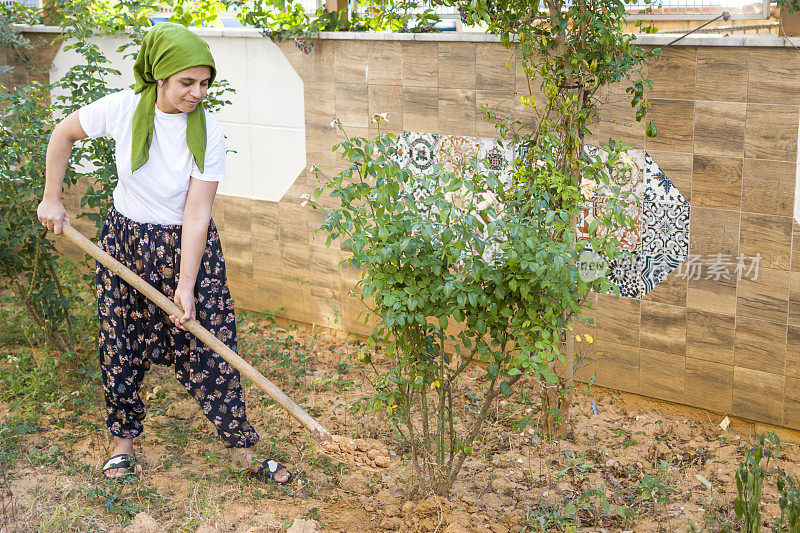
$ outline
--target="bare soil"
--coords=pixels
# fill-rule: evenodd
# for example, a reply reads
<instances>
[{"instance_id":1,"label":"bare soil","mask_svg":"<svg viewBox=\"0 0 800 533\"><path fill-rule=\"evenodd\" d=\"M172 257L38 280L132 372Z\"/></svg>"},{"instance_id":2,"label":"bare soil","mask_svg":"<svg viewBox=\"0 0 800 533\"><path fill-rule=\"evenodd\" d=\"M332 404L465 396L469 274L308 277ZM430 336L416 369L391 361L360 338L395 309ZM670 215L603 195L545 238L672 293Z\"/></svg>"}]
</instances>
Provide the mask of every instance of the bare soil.
<instances>
[{"instance_id":1,"label":"bare soil","mask_svg":"<svg viewBox=\"0 0 800 533\"><path fill-rule=\"evenodd\" d=\"M381 413L361 413L355 406L373 390L353 356L360 347L350 338L311 329L277 327L274 323L249 320L240 329L241 353L338 437L332 446L317 445L298 425L255 388L246 384L249 417L262 436L258 451L281 461L297 474L296 482L286 487L260 483L234 469L206 419L166 368L153 366L141 390L149 410L145 434L135 441L138 464L136 481L106 481L98 470L113 448L104 425L101 390L97 386L97 399L81 410L57 404L36 406L40 414L35 429L18 436L16 457L0 476L2 510L0 531L134 531L129 524L134 515L144 511L165 531L239 532L284 531L297 518L314 519L323 530L334 532L413 531L488 532L564 530L570 524L586 531L688 531L693 523L698 530L717 531L723 523L739 529L731 506L737 494L734 474L746 448L756 441L756 428L738 420L726 430L719 425L725 415L683 408L597 388L577 393L566 437L550 442L536 432L537 404L529 388L498 403L488 422L487 433L465 465L449 499L413 493L407 481L410 468ZM770 465L797 475L800 451L784 437L784 447ZM771 528L779 514L776 488L767 481L764 492L764 525ZM7 403L0 403L0 427L6 427L21 415ZM3 353L0 372L14 371Z\"/></svg>"}]
</instances>

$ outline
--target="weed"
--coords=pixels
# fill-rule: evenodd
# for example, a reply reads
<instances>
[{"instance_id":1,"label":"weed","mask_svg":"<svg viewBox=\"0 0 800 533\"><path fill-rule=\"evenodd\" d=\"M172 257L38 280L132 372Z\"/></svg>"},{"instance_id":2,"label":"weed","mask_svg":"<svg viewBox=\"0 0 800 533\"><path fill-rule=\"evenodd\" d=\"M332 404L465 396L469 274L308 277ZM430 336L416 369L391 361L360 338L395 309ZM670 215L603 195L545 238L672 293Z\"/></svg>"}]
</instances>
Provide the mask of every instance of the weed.
<instances>
[{"instance_id":1,"label":"weed","mask_svg":"<svg viewBox=\"0 0 800 533\"><path fill-rule=\"evenodd\" d=\"M330 375L316 377L311 383L320 391L324 391L330 389L341 391L351 390L355 388L355 384L353 379L346 379L339 373L337 372Z\"/></svg>"},{"instance_id":2,"label":"weed","mask_svg":"<svg viewBox=\"0 0 800 533\"><path fill-rule=\"evenodd\" d=\"M320 511L318 507L311 507L305 514L304 512L303 518L310 520L312 520L319 521L320 517Z\"/></svg>"},{"instance_id":3,"label":"weed","mask_svg":"<svg viewBox=\"0 0 800 533\"><path fill-rule=\"evenodd\" d=\"M740 464L736 472L736 482L738 495L733 504L737 519L743 521L743 531L747 533L759 533L761 525L761 513L760 508L763 483L771 457L778 454L780 450L780 440L774 432L761 434L759 441L759 445L752 448L746 447L744 453L744 459ZM764 468L761 465L761 461L765 454L767 458Z\"/></svg>"},{"instance_id":4,"label":"weed","mask_svg":"<svg viewBox=\"0 0 800 533\"><path fill-rule=\"evenodd\" d=\"M197 484L192 491L189 498L187 517L186 521L177 530L181 532L192 533L205 524L216 523L222 520L222 513L216 498L210 494L208 485L204 484Z\"/></svg>"},{"instance_id":5,"label":"weed","mask_svg":"<svg viewBox=\"0 0 800 533\"><path fill-rule=\"evenodd\" d=\"M650 501L652 508L652 512L656 515L656 509L659 504L665 509L669 503L671 493L676 490L668 484L671 473L671 462L665 459L659 461L657 468L652 473L643 473L641 478L637 483L637 487L641 501L645 503Z\"/></svg>"},{"instance_id":6,"label":"weed","mask_svg":"<svg viewBox=\"0 0 800 533\"><path fill-rule=\"evenodd\" d=\"M189 442L189 436L195 432L195 430L183 423L174 421L170 423L169 430L166 432L160 432L163 436L160 440L161 444L165 445L166 449L170 452L178 456L182 455Z\"/></svg>"},{"instance_id":7,"label":"weed","mask_svg":"<svg viewBox=\"0 0 800 533\"><path fill-rule=\"evenodd\" d=\"M0 423L0 472L8 472L12 467L22 456L22 449L19 443L19 437L39 431L36 415L31 413L24 413L18 417L13 417Z\"/></svg>"},{"instance_id":8,"label":"weed","mask_svg":"<svg viewBox=\"0 0 800 533\"><path fill-rule=\"evenodd\" d=\"M781 516L775 529L775 531L796 533L800 532L800 486L797 479L790 475L783 473L777 482L777 487L780 493L779 504L781 511Z\"/></svg>"},{"instance_id":9,"label":"weed","mask_svg":"<svg viewBox=\"0 0 800 533\"><path fill-rule=\"evenodd\" d=\"M310 465L321 470L330 477L337 479L344 475L348 475L351 471L350 467L345 463L332 461L328 456L320 454L314 454L309 457L308 462Z\"/></svg>"},{"instance_id":10,"label":"weed","mask_svg":"<svg viewBox=\"0 0 800 533\"><path fill-rule=\"evenodd\" d=\"M575 522L574 518L566 515L566 509L560 505L545 503L540 503L535 506L527 509L526 515L521 533L543 532L547 532L552 530L563 531L570 527L574 526Z\"/></svg>"},{"instance_id":11,"label":"weed","mask_svg":"<svg viewBox=\"0 0 800 533\"><path fill-rule=\"evenodd\" d=\"M154 502L160 503L164 500L154 489L143 487L140 481L132 477L104 480L102 485L97 485L90 489L75 489L70 492L82 492L91 502L101 503L108 512L119 517L123 524L127 524L144 506Z\"/></svg>"},{"instance_id":12,"label":"weed","mask_svg":"<svg viewBox=\"0 0 800 533\"><path fill-rule=\"evenodd\" d=\"M561 452L569 462L568 466L557 473L556 478L560 479L565 476L568 472L572 472L572 476L580 480L584 479L584 474L592 469L595 465L595 463L586 459L586 452L582 453L580 456L576 456L571 450L565 450Z\"/></svg>"}]
</instances>

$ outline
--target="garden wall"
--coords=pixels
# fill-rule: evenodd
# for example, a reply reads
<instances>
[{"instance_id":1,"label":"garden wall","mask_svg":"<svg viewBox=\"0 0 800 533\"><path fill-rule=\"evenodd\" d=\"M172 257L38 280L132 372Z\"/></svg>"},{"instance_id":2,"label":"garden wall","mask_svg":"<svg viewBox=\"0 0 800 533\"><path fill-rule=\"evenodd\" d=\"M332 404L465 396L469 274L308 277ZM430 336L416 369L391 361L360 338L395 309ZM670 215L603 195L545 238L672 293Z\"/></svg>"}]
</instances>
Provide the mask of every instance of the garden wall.
<instances>
[{"instance_id":1,"label":"garden wall","mask_svg":"<svg viewBox=\"0 0 800 533\"><path fill-rule=\"evenodd\" d=\"M688 241L672 272L637 299L596 294L588 314L596 324L579 328L596 339L589 349L594 360L586 375L596 372L599 385L800 429L800 226L794 221L800 93L800 55L790 43L770 36L692 37L664 52L646 71L655 84L650 96L658 137L646 138L643 124L634 121L624 83L604 93L594 142L620 136L633 148L645 151L687 205L684 231L676 238L669 223L659 230L665 243L674 238ZM371 329L357 319L364 307L347 294L361 274L353 268L337 264L347 253L312 235L324 213L300 206L300 196L315 187L307 168L314 163L332 174L343 167L330 149L338 135L328 124L337 115L350 135L368 135L376 132L368 117L377 112L389 113L388 130L460 136L472 140L494 137L493 127L482 119L481 103L498 104L518 118L532 120L531 111L520 106L514 92L527 86L525 76L516 71L514 58L490 37L480 35L324 34L307 56L291 43L274 44L248 30L200 30L218 51L226 39L238 39L218 61L221 75L241 91L233 107L220 117L229 134L230 170L213 210L222 235L230 282L237 305L249 309L278 311L290 319L366 334ZM271 183L294 171L280 155L256 159L271 146L241 129L271 124L253 120L259 110L279 109L292 99L259 89L271 67L285 60L294 69L303 91L304 167L291 177L280 201L265 201L259 183L276 195ZM666 37L642 36L644 45L665 45ZM236 105L249 105L247 114L235 109ZM642 214L646 234L648 212ZM236 62L247 67L226 69ZM250 190L240 185L250 179Z\"/></svg>"}]
</instances>

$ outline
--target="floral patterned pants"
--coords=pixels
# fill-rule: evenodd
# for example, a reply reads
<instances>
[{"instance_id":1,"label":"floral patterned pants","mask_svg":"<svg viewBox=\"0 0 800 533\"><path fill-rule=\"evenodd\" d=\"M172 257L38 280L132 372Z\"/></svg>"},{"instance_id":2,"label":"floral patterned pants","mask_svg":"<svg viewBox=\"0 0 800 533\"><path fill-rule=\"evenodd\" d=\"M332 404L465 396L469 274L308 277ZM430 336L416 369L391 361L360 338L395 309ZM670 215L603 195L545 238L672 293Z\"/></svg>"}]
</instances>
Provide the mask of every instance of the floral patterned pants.
<instances>
[{"instance_id":1,"label":"floral patterned pants","mask_svg":"<svg viewBox=\"0 0 800 533\"><path fill-rule=\"evenodd\" d=\"M97 261L95 270L99 313L99 361L102 372L107 413L106 422L112 434L122 438L131 438L142 434L146 409L140 396L141 382L151 363L174 366L176 378L198 402L203 413L215 426L221 440L229 447L250 447L258 441L258 435L247 419L239 372L189 332L175 327L162 310ZM177 285L180 262L181 226L138 223L124 216L112 207L106 219L99 246L172 300ZM202 257L195 289L195 312L197 321L233 350L238 349L233 302L227 284L225 266L218 232L212 219L209 224L206 249Z\"/></svg>"}]
</instances>

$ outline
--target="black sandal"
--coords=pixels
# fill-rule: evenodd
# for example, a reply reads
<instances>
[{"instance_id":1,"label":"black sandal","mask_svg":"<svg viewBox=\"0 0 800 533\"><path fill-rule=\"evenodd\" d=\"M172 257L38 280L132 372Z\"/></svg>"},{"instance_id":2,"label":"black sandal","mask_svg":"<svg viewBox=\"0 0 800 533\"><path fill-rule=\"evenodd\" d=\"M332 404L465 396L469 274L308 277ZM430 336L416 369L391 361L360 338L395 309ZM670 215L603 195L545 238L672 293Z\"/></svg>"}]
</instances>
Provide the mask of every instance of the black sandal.
<instances>
[{"instance_id":1,"label":"black sandal","mask_svg":"<svg viewBox=\"0 0 800 533\"><path fill-rule=\"evenodd\" d=\"M135 456L132 454L118 454L110 458L103 464L102 469L103 474L106 479L115 479L117 478L135 474ZM111 477L105 474L107 471L114 469L124 469L124 473L119 476Z\"/></svg>"},{"instance_id":2,"label":"black sandal","mask_svg":"<svg viewBox=\"0 0 800 533\"><path fill-rule=\"evenodd\" d=\"M261 481L267 482L272 481L280 485L286 485L291 483L294 478L294 474L290 472L286 469L289 474L289 476L286 481L281 482L276 480L274 476L279 471L286 468L285 466L278 462L271 459L267 458L262 463L257 472L251 472L251 476L255 477Z\"/></svg>"}]
</instances>

